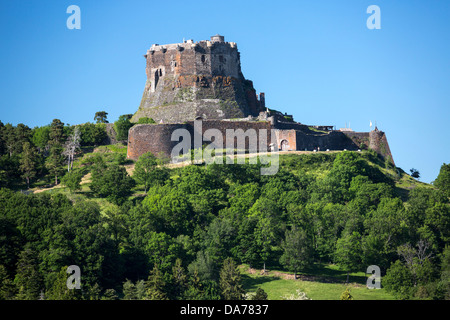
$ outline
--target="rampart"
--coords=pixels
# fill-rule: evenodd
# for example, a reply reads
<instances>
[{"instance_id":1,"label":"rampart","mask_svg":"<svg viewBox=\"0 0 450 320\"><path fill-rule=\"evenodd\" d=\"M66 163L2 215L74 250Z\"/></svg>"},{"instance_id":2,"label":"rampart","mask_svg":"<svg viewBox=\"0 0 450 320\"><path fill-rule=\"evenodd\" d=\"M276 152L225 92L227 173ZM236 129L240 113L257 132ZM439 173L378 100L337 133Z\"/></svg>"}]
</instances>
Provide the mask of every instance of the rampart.
<instances>
[{"instance_id":1,"label":"rampart","mask_svg":"<svg viewBox=\"0 0 450 320\"><path fill-rule=\"evenodd\" d=\"M151 152L155 154L162 152L167 156L171 156L173 148L181 142L181 139L173 139L177 141L172 141L172 135L176 129L186 129L191 139L190 144L191 148L194 149L195 143L194 139L198 126L192 121L182 124L142 124L133 126L129 132L127 158L136 160L141 155L146 152ZM201 123L201 136L203 137L208 129L215 129L217 133L221 133L222 145L221 147L215 137L211 139L202 139L201 145L208 145L212 143L217 149L223 149L230 144L235 148L239 147L237 142L243 135L255 133L257 140L256 151L264 152L269 151L272 140L271 131L272 128L270 122L260 121L256 122L230 121L211 120L207 121L199 121L196 123ZM244 150L251 150L254 146L250 145L248 137L244 137ZM227 141L228 136L233 138L233 143ZM260 140L263 145L264 150L259 149ZM238 137L229 135L233 132L241 136ZM214 131L209 132L214 134Z\"/></svg>"}]
</instances>

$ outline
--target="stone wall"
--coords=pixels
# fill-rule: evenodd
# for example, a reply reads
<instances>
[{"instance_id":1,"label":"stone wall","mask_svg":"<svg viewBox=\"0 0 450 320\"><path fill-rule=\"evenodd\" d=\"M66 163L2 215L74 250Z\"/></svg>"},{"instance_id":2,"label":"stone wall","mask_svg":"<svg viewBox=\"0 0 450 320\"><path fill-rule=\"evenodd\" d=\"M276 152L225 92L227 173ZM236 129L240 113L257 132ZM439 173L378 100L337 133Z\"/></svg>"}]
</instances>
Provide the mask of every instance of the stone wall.
<instances>
[{"instance_id":1,"label":"stone wall","mask_svg":"<svg viewBox=\"0 0 450 320\"><path fill-rule=\"evenodd\" d=\"M358 150L358 146L347 136L343 133L338 131L333 131L329 133L319 134L308 134L304 132L300 131L296 131L296 144L297 142L296 150L302 151L304 150L311 151L320 148L320 151L333 150Z\"/></svg>"},{"instance_id":2,"label":"stone wall","mask_svg":"<svg viewBox=\"0 0 450 320\"><path fill-rule=\"evenodd\" d=\"M395 163L387 140L386 135L383 131L380 131L376 128L369 133L370 137L370 139L369 148L376 151L379 155L383 156L386 159L392 162L393 166Z\"/></svg>"},{"instance_id":3,"label":"stone wall","mask_svg":"<svg viewBox=\"0 0 450 320\"><path fill-rule=\"evenodd\" d=\"M237 138L233 133L238 135L255 133L258 140L258 144L255 148L259 148L260 137L263 136L264 150L258 150L264 152L269 150L272 139L270 122L261 122L224 121L212 120L210 121L192 121L182 124L142 124L133 126L129 131L128 140L128 147L127 158L136 160L142 154L148 152L155 154L162 152L167 156L171 156L172 149L180 143L181 139L176 141L171 141L173 132L177 129L186 129L190 136L191 140L190 144L194 149L194 132L200 122L201 124L202 137L207 129L217 129L220 133L222 137L222 145L217 145L215 138L211 139L207 139L201 143L204 145L214 144L216 148L226 148L228 138L234 139L232 144L234 148L238 147L237 142L241 137ZM245 143L244 148L251 151L248 138L245 138Z\"/></svg>"}]
</instances>

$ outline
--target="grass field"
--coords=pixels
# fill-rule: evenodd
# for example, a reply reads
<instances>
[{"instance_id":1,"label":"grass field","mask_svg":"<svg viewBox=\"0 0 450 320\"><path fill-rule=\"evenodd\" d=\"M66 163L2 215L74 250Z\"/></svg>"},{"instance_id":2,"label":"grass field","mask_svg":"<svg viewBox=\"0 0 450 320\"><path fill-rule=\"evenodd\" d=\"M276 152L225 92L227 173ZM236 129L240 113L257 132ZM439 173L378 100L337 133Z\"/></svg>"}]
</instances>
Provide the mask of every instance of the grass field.
<instances>
[{"instance_id":1,"label":"grass field","mask_svg":"<svg viewBox=\"0 0 450 320\"><path fill-rule=\"evenodd\" d=\"M355 273L351 273L348 286L345 284L346 278L346 273L339 270L335 265L317 265L313 271L299 275L298 279L294 280L292 275L282 272L274 270L268 271L265 275L261 275L259 271L255 272L246 265L241 265L240 268L244 289L248 292L254 292L259 288L263 289L268 295L268 300L286 300L292 295L297 296L297 289L305 293L308 298L314 300L339 300L343 291L348 287L354 300L392 300L395 298L383 289L368 289L366 286L367 277L363 272Z\"/></svg>"}]
</instances>

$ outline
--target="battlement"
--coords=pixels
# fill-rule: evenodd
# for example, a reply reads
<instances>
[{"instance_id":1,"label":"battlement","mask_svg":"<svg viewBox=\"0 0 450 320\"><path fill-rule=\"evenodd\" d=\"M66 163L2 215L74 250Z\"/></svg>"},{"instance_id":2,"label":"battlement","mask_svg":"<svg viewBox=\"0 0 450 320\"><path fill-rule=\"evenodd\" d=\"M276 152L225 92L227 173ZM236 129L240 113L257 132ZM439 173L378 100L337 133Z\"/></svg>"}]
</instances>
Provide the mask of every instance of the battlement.
<instances>
[{"instance_id":1,"label":"battlement","mask_svg":"<svg viewBox=\"0 0 450 320\"><path fill-rule=\"evenodd\" d=\"M167 52L174 51L195 50L218 47L219 46L224 46L237 50L237 44L234 42L224 42L224 36L218 35L212 36L210 40L202 40L195 43L193 39L185 40L181 43L166 44L162 45L156 44L152 44L150 48L144 56L146 59L150 53L150 55L156 52L166 53Z\"/></svg>"}]
</instances>

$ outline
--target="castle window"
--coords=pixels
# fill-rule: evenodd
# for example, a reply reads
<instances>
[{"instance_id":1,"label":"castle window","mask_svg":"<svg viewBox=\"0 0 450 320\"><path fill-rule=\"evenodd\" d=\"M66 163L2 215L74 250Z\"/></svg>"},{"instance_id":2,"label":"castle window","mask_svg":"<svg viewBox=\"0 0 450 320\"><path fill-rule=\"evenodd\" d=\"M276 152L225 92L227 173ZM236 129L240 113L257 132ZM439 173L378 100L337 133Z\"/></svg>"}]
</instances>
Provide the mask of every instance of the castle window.
<instances>
[{"instance_id":1,"label":"castle window","mask_svg":"<svg viewBox=\"0 0 450 320\"><path fill-rule=\"evenodd\" d=\"M219 60L222 64L224 61L223 55L219 55Z\"/></svg>"},{"instance_id":2,"label":"castle window","mask_svg":"<svg viewBox=\"0 0 450 320\"><path fill-rule=\"evenodd\" d=\"M205 55L202 55L201 58L202 63L205 63Z\"/></svg>"}]
</instances>

